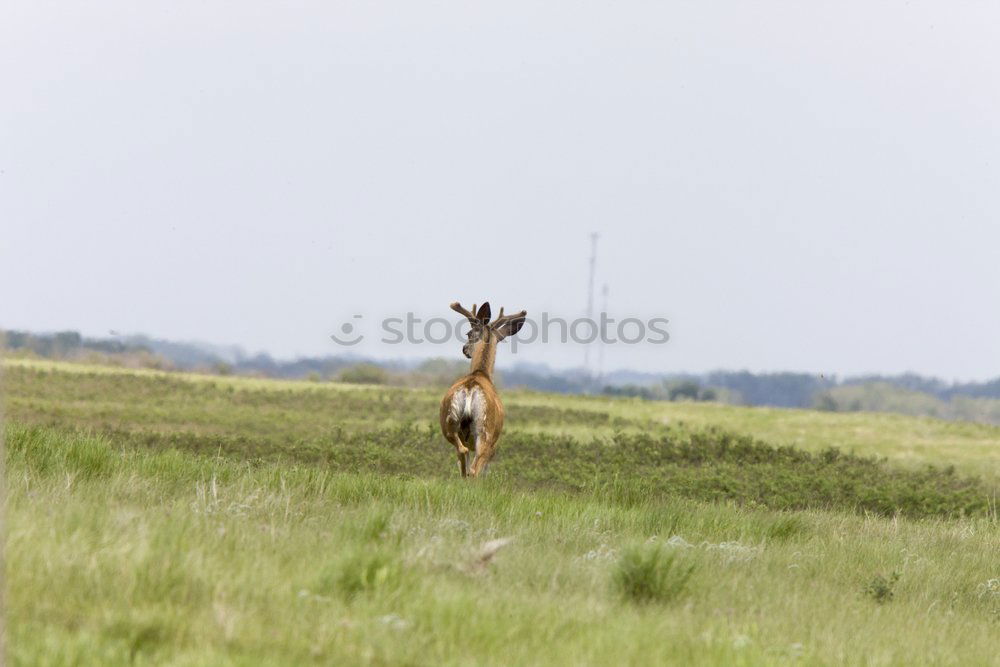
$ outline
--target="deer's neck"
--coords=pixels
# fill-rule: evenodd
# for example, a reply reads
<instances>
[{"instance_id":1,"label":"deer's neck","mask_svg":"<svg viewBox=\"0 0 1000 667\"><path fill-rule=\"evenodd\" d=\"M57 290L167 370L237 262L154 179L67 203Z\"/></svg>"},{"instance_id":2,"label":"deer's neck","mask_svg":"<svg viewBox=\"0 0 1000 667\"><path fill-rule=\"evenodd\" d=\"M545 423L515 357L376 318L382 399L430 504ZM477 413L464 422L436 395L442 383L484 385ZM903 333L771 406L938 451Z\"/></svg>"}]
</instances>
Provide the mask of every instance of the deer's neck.
<instances>
[{"instance_id":1,"label":"deer's neck","mask_svg":"<svg viewBox=\"0 0 1000 667\"><path fill-rule=\"evenodd\" d=\"M488 340L481 340L474 346L472 356L470 373L480 372L484 373L492 382L496 352L496 338L490 336Z\"/></svg>"}]
</instances>

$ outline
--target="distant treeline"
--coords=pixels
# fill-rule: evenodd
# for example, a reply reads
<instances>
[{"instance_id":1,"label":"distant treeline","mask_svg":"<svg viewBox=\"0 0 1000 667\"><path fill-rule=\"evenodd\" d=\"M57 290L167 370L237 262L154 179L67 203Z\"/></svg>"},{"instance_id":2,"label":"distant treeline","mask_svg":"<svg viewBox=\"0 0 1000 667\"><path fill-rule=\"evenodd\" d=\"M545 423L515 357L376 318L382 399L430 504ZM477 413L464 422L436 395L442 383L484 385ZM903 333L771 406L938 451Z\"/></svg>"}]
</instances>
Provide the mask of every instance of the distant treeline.
<instances>
[{"instance_id":1,"label":"distant treeline","mask_svg":"<svg viewBox=\"0 0 1000 667\"><path fill-rule=\"evenodd\" d=\"M578 370L561 371L538 365L522 365L500 371L500 382L509 387L525 387L541 391L576 394L585 393L636 397L648 400L716 401L742 405L811 408L834 411L881 411L1000 423L1000 379L979 383L951 383L914 374L890 376L874 375L844 378L803 373L753 373L746 371L719 371L703 374L652 374L618 370L598 379ZM6 348L16 354L158 368L288 378L418 386L446 386L468 366L464 360L433 359L421 362L384 361L348 356L306 357L289 361L277 360L266 354L247 355L239 347L165 341L144 336L121 336L109 339L87 338L74 331L40 334L21 331L2 331Z\"/></svg>"}]
</instances>

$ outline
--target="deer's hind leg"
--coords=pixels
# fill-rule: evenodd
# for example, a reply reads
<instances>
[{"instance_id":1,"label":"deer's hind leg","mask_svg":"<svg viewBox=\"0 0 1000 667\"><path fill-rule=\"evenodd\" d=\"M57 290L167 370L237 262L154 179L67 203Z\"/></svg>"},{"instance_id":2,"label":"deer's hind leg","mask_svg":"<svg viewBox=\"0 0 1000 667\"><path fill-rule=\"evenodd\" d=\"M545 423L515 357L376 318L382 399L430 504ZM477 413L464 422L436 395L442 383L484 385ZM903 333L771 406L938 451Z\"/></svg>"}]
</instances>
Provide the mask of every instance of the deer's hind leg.
<instances>
[{"instance_id":1,"label":"deer's hind leg","mask_svg":"<svg viewBox=\"0 0 1000 667\"><path fill-rule=\"evenodd\" d=\"M451 431L448 435L448 440L456 447L459 466L463 478L467 476L467 455L469 451L468 447L463 442L457 431Z\"/></svg>"},{"instance_id":2,"label":"deer's hind leg","mask_svg":"<svg viewBox=\"0 0 1000 667\"><path fill-rule=\"evenodd\" d=\"M485 430L480 430L475 437L475 453L472 463L470 473L472 477L477 477L481 474L485 474L489 463L495 452L496 443L497 437Z\"/></svg>"}]
</instances>

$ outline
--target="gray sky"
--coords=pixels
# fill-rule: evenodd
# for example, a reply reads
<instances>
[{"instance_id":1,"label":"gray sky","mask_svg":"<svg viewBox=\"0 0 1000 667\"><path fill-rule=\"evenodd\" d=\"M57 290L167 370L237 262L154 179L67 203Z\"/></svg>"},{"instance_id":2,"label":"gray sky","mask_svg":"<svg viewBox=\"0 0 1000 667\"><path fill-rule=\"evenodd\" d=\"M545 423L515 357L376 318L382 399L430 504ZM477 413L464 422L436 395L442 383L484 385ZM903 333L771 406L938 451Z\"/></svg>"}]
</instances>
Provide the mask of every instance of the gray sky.
<instances>
[{"instance_id":1,"label":"gray sky","mask_svg":"<svg viewBox=\"0 0 1000 667\"><path fill-rule=\"evenodd\" d=\"M328 336L355 313L370 337L353 351L386 357L460 355L458 345L403 347L378 344L378 318L411 310L423 318L447 314L450 300L479 301L573 318L585 309L589 231L601 231L597 281L610 284L612 316L669 317L667 345L608 346L605 366L661 371L737 368L845 373L914 371L962 380L1000 375L1000 11L995 3L885 2L292 2L51 3L7 1L0 12L0 327L42 330L73 328L95 336L112 330L235 344L280 355L339 353ZM579 345L535 344L505 358L578 366L584 355Z\"/></svg>"}]
</instances>

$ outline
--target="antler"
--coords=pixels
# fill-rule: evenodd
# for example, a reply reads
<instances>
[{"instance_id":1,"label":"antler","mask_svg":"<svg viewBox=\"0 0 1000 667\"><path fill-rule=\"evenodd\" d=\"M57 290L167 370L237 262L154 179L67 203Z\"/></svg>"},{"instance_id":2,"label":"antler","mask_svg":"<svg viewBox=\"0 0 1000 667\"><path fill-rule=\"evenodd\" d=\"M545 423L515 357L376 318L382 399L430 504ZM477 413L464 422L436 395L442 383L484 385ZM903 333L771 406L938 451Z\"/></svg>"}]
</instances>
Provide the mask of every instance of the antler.
<instances>
[{"instance_id":1,"label":"antler","mask_svg":"<svg viewBox=\"0 0 1000 667\"><path fill-rule=\"evenodd\" d=\"M450 305L451 309L468 318L471 323L477 323L478 321L475 315L476 309L476 305L474 304L471 312L462 307L459 302L454 302Z\"/></svg>"},{"instance_id":2,"label":"antler","mask_svg":"<svg viewBox=\"0 0 1000 667\"><path fill-rule=\"evenodd\" d=\"M504 308L501 307L498 317L489 325L495 329L498 329L509 321L520 319L526 316L526 310L523 310L517 313L510 315L504 315Z\"/></svg>"}]
</instances>

